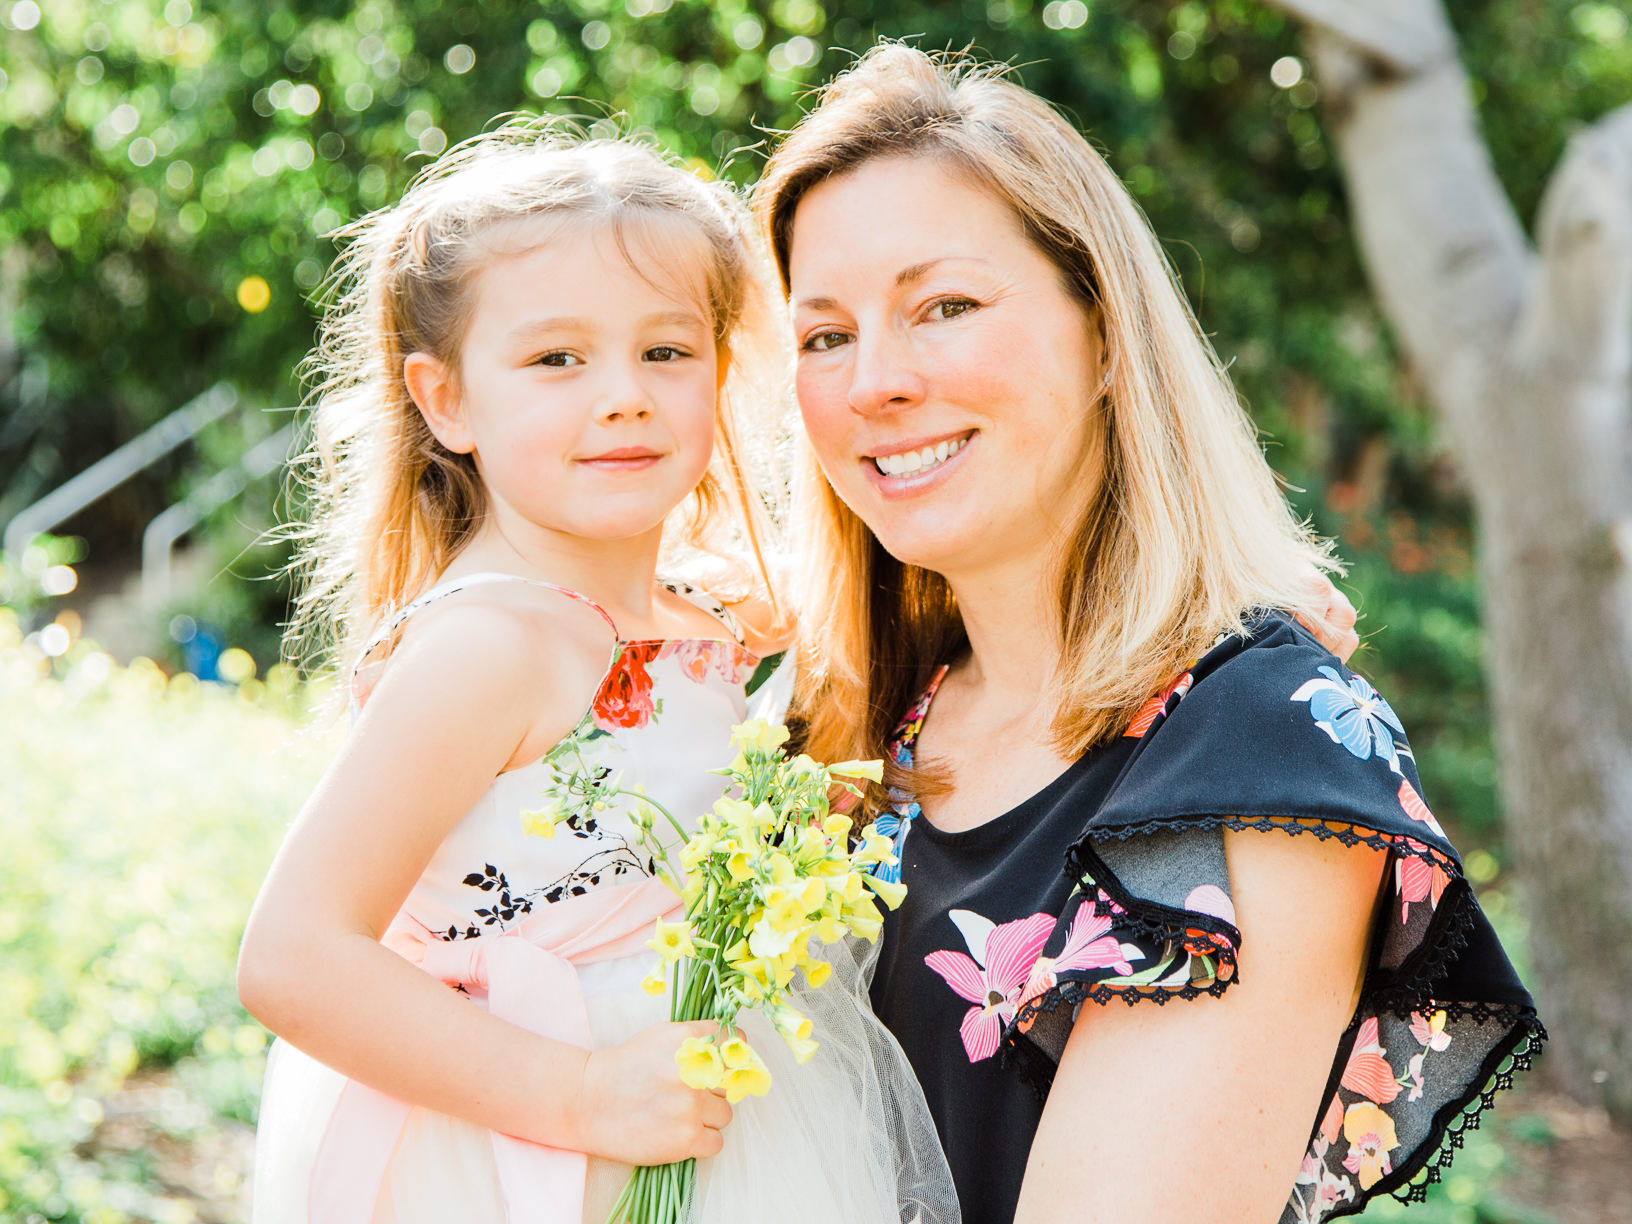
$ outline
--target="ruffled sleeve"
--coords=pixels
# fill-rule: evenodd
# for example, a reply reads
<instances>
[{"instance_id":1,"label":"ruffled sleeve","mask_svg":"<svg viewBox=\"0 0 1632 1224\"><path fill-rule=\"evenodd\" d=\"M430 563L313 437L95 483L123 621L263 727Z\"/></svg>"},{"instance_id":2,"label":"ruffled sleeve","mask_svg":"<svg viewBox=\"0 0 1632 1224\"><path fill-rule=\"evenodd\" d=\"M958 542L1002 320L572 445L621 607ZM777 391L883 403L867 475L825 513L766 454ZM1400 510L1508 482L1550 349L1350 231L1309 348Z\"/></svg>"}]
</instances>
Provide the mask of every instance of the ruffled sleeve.
<instances>
[{"instance_id":1,"label":"ruffled sleeve","mask_svg":"<svg viewBox=\"0 0 1632 1224\"><path fill-rule=\"evenodd\" d=\"M1320 1221L1359 1212L1378 1193L1418 1199L1490 1099L1530 1057L1545 1035L1534 1008L1464 877L1460 859L1424 800L1408 741L1388 702L1287 618L1265 617L1248 639L1228 638L1141 710L1127 734L1137 741L1110 793L1066 858L1073 890L1027 979L1004 1039L1004 1054L1045 1091L1082 1002L1164 1003L1226 992L1235 977L1241 932L1236 928L1223 847L1224 828L1310 836L1387 850L1390 861L1359 1007L1334 1056L1331 1078L1283 1224Z\"/></svg>"}]
</instances>

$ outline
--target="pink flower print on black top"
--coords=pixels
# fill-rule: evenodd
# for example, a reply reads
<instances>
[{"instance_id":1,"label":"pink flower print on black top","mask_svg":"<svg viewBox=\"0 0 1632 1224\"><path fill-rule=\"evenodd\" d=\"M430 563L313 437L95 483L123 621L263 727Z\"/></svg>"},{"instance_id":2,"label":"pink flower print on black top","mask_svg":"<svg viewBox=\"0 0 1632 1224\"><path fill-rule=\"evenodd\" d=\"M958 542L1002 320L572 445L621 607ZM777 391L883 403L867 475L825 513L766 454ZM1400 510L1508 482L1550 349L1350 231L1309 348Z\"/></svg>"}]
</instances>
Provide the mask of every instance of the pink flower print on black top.
<instances>
[{"instance_id":1,"label":"pink flower print on black top","mask_svg":"<svg viewBox=\"0 0 1632 1224\"><path fill-rule=\"evenodd\" d=\"M971 911L954 909L947 913L964 937L972 957L956 951L938 951L926 956L925 963L943 978L959 996L975 1004L967 1012L959 1029L971 1063L983 1060L996 1054L1005 1026L1014 1018L1020 994L1055 924L1054 916L1043 913L999 925Z\"/></svg>"}]
</instances>

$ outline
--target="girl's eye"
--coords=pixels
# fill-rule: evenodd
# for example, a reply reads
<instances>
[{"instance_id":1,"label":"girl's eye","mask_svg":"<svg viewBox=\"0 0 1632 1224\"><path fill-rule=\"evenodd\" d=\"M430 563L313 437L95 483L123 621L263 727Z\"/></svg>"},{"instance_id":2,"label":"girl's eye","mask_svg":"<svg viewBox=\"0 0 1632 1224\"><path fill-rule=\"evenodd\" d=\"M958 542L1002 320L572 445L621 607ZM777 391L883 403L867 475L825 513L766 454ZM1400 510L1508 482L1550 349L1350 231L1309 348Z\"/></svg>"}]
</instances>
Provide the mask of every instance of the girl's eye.
<instances>
[{"instance_id":1,"label":"girl's eye","mask_svg":"<svg viewBox=\"0 0 1632 1224\"><path fill-rule=\"evenodd\" d=\"M837 331L819 331L807 337L800 346L803 351L818 352L830 351L849 342L849 338L845 333Z\"/></svg>"},{"instance_id":2,"label":"girl's eye","mask_svg":"<svg viewBox=\"0 0 1632 1224\"><path fill-rule=\"evenodd\" d=\"M656 362L671 362L679 360L687 356L686 352L673 346L661 345L647 350L644 355L646 360Z\"/></svg>"},{"instance_id":3,"label":"girl's eye","mask_svg":"<svg viewBox=\"0 0 1632 1224\"><path fill-rule=\"evenodd\" d=\"M555 351L543 354L536 359L536 364L559 368L583 363L580 358L573 354L565 351Z\"/></svg>"},{"instance_id":4,"label":"girl's eye","mask_svg":"<svg viewBox=\"0 0 1632 1224\"><path fill-rule=\"evenodd\" d=\"M932 303L926 312L929 318L939 321L949 320L963 315L976 308L978 304L970 299L960 298L946 298Z\"/></svg>"}]
</instances>

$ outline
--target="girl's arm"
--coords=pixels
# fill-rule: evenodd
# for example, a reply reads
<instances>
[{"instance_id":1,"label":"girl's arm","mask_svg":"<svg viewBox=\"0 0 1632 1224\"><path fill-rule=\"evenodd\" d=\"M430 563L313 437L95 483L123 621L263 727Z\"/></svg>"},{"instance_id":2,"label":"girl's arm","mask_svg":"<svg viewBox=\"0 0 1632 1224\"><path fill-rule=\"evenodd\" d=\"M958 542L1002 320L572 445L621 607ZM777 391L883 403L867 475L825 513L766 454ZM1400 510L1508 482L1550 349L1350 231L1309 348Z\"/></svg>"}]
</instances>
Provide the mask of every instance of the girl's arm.
<instances>
[{"instance_id":1,"label":"girl's arm","mask_svg":"<svg viewBox=\"0 0 1632 1224\"><path fill-rule=\"evenodd\" d=\"M1358 1004L1370 930L1386 856L1384 852L1276 832L1224 832L1225 848L1242 941L1238 980L1220 998L1083 1007L1060 1062L1029 1159L1015 1224L1093 1221L1097 1224L1139 1224L1178 1219L1193 1224L1274 1224L1288 1200L1326 1088L1335 1050Z\"/></svg>"},{"instance_id":2,"label":"girl's arm","mask_svg":"<svg viewBox=\"0 0 1632 1224\"><path fill-rule=\"evenodd\" d=\"M541 1037L494 1017L377 943L442 840L525 742L570 731L600 677L585 661L605 659L605 628L494 604L465 602L425 616L399 648L333 764L294 824L255 903L239 957L238 986L244 1006L276 1033L341 1073L397 1097L522 1138L635 1163L656 1163L716 1153L731 1109L721 1098L680 1085L673 1055L683 1037L713 1026L657 1025L622 1046L593 1053Z\"/></svg>"}]
</instances>

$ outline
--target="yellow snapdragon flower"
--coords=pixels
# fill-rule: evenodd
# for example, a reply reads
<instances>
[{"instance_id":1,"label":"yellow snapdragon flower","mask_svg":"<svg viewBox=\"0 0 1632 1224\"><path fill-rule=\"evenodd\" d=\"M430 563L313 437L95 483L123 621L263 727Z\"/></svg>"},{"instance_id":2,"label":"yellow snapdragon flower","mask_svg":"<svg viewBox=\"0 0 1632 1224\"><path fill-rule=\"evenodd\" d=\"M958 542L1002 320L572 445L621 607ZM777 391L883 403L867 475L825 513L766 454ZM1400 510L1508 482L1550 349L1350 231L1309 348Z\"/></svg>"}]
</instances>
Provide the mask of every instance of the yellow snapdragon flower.
<instances>
[{"instance_id":1,"label":"yellow snapdragon flower","mask_svg":"<svg viewBox=\"0 0 1632 1224\"><path fill-rule=\"evenodd\" d=\"M734 1033L719 1044L719 1051L722 1062L728 1071L751 1067L757 1060L757 1056L745 1038L739 1033Z\"/></svg>"},{"instance_id":2,"label":"yellow snapdragon flower","mask_svg":"<svg viewBox=\"0 0 1632 1224\"><path fill-rule=\"evenodd\" d=\"M898 909L904 899L906 892L906 886L897 882L885 881L874 875L869 874L864 877L865 884L874 891L890 910Z\"/></svg>"},{"instance_id":3,"label":"yellow snapdragon flower","mask_svg":"<svg viewBox=\"0 0 1632 1224\"><path fill-rule=\"evenodd\" d=\"M845 906L842 917L850 932L870 942L875 941L882 927L882 918L869 895Z\"/></svg>"},{"instance_id":4,"label":"yellow snapdragon flower","mask_svg":"<svg viewBox=\"0 0 1632 1224\"><path fill-rule=\"evenodd\" d=\"M660 969L654 969L648 976L642 979L641 986L646 993L653 996L662 994L667 988L667 982Z\"/></svg>"},{"instance_id":5,"label":"yellow snapdragon flower","mask_svg":"<svg viewBox=\"0 0 1632 1224\"><path fill-rule=\"evenodd\" d=\"M755 874L754 866L751 857L747 851L737 847L735 842L727 842L727 871L734 882L741 883L753 878Z\"/></svg>"},{"instance_id":6,"label":"yellow snapdragon flower","mask_svg":"<svg viewBox=\"0 0 1632 1224\"><path fill-rule=\"evenodd\" d=\"M880 833L870 825L862 833L863 843L853 860L859 864L870 864L875 863L892 864L898 861L893 853L893 843L890 838Z\"/></svg>"},{"instance_id":7,"label":"yellow snapdragon flower","mask_svg":"<svg viewBox=\"0 0 1632 1224\"><path fill-rule=\"evenodd\" d=\"M732 742L744 753L755 752L769 756L786 743L789 737L788 729L780 724L772 724L760 719L753 719L732 728Z\"/></svg>"},{"instance_id":8,"label":"yellow snapdragon flower","mask_svg":"<svg viewBox=\"0 0 1632 1224\"><path fill-rule=\"evenodd\" d=\"M690 1037L683 1041L675 1056L681 1079L688 1087L707 1090L719 1087L725 1075L725 1068L718 1048L713 1038Z\"/></svg>"},{"instance_id":9,"label":"yellow snapdragon flower","mask_svg":"<svg viewBox=\"0 0 1632 1224\"><path fill-rule=\"evenodd\" d=\"M748 1095L762 1096L768 1093L771 1083L771 1075L756 1054L753 1065L728 1071L724 1074L723 1082L728 1103L735 1104Z\"/></svg>"},{"instance_id":10,"label":"yellow snapdragon flower","mask_svg":"<svg viewBox=\"0 0 1632 1224\"><path fill-rule=\"evenodd\" d=\"M808 1018L790 1006L782 1005L771 1011L771 1021L800 1064L807 1062L816 1051L818 1043L811 1039L812 1023Z\"/></svg>"},{"instance_id":11,"label":"yellow snapdragon flower","mask_svg":"<svg viewBox=\"0 0 1632 1224\"><path fill-rule=\"evenodd\" d=\"M802 924L786 923L779 925L770 914L762 911L762 915L753 923L748 936L748 947L755 957L775 960L791 949L800 932Z\"/></svg>"},{"instance_id":12,"label":"yellow snapdragon flower","mask_svg":"<svg viewBox=\"0 0 1632 1224\"><path fill-rule=\"evenodd\" d=\"M654 937L646 942L646 946L661 954L665 964L671 965L682 957L695 957L696 950L691 938L690 925L685 921L671 923L658 919L655 924Z\"/></svg>"},{"instance_id":13,"label":"yellow snapdragon flower","mask_svg":"<svg viewBox=\"0 0 1632 1224\"><path fill-rule=\"evenodd\" d=\"M816 878L808 878L799 894L799 904L805 916L813 915L822 909L827 900L828 890L824 882Z\"/></svg>"},{"instance_id":14,"label":"yellow snapdragon flower","mask_svg":"<svg viewBox=\"0 0 1632 1224\"><path fill-rule=\"evenodd\" d=\"M694 871L712 852L716 843L713 837L705 833L700 833L688 841L682 850L680 862L682 870L688 874Z\"/></svg>"},{"instance_id":15,"label":"yellow snapdragon flower","mask_svg":"<svg viewBox=\"0 0 1632 1224\"><path fill-rule=\"evenodd\" d=\"M535 836L546 839L552 839L555 833L556 823L561 817L559 804L552 801L537 809L525 810L520 814L524 835Z\"/></svg>"},{"instance_id":16,"label":"yellow snapdragon flower","mask_svg":"<svg viewBox=\"0 0 1632 1224\"><path fill-rule=\"evenodd\" d=\"M828 766L828 774L847 777L861 778L875 782L882 782L883 764L882 760L870 760L866 761L852 760Z\"/></svg>"}]
</instances>

